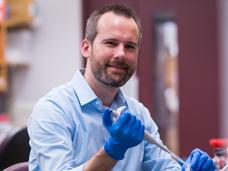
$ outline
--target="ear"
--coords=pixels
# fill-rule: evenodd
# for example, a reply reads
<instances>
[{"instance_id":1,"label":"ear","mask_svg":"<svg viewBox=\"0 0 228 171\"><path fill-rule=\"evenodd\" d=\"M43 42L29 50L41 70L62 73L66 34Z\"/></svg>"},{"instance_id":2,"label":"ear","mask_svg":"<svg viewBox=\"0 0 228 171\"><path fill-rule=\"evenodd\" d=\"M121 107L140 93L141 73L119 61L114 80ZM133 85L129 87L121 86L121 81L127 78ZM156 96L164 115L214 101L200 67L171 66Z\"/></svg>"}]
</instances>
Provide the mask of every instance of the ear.
<instances>
[{"instance_id":1,"label":"ear","mask_svg":"<svg viewBox=\"0 0 228 171\"><path fill-rule=\"evenodd\" d=\"M90 41L89 41L86 39L84 39L81 43L81 52L83 56L83 57L88 58L90 56L91 52L91 45Z\"/></svg>"}]
</instances>

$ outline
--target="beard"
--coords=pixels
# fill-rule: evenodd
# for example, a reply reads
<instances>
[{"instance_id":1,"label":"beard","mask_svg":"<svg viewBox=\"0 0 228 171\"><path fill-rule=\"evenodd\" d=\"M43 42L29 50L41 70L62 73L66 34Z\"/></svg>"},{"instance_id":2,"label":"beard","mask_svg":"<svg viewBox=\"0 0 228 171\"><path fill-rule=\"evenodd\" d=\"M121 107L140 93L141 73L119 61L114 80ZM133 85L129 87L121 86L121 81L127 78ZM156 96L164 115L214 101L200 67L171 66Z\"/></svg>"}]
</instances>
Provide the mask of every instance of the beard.
<instances>
[{"instance_id":1,"label":"beard","mask_svg":"<svg viewBox=\"0 0 228 171\"><path fill-rule=\"evenodd\" d=\"M92 54L90 58L90 63L92 72L95 78L102 83L109 86L116 87L120 87L124 85L131 77L134 73L136 68L135 65L130 65L126 62L124 58L117 58L111 61L100 61L96 60L95 56Z\"/></svg>"}]
</instances>

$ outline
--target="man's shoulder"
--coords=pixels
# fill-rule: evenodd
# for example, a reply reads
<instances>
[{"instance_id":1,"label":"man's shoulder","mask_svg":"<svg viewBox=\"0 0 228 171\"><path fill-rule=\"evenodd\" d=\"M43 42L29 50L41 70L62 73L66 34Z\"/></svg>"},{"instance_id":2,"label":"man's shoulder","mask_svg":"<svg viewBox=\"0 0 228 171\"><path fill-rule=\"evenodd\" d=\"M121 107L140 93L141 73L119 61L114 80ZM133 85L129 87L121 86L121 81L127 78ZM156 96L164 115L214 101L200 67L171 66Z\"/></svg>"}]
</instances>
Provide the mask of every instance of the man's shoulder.
<instances>
[{"instance_id":1,"label":"man's shoulder","mask_svg":"<svg viewBox=\"0 0 228 171\"><path fill-rule=\"evenodd\" d=\"M33 109L31 113L31 118L38 120L39 121L44 119L41 118L45 118L47 120L51 120L54 118L59 118L59 121L64 118L64 121L66 118L69 122L72 118L71 114L75 113L76 107L80 106L78 102L75 94L73 90L71 90L72 88L67 87L69 86L68 84L64 84L51 90L51 91L41 98L38 101L33 107Z\"/></svg>"},{"instance_id":2,"label":"man's shoulder","mask_svg":"<svg viewBox=\"0 0 228 171\"><path fill-rule=\"evenodd\" d=\"M71 102L75 100L75 95L74 91L72 87L69 83L65 83L67 84L64 84L54 88L47 93L47 94L40 98L36 105L37 106L43 106L47 104L49 105L47 106L52 106L51 104L53 104L53 106L58 106L64 107L66 105L71 104Z\"/></svg>"}]
</instances>

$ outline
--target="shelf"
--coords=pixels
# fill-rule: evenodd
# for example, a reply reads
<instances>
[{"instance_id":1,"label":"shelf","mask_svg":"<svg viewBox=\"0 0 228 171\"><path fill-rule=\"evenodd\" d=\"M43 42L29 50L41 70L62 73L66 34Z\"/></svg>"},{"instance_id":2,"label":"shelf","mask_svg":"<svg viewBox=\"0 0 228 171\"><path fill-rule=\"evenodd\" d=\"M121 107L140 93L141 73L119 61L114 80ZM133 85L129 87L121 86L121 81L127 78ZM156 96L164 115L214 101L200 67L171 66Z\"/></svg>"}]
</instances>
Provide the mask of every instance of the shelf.
<instances>
[{"instance_id":1,"label":"shelf","mask_svg":"<svg viewBox=\"0 0 228 171\"><path fill-rule=\"evenodd\" d=\"M30 66L30 62L29 58L24 57L24 54L21 53L20 49L7 49L6 52L5 57L6 55L5 61L10 68L24 68Z\"/></svg>"},{"instance_id":2,"label":"shelf","mask_svg":"<svg viewBox=\"0 0 228 171\"><path fill-rule=\"evenodd\" d=\"M11 68L26 68L30 66L30 62L24 61L6 61L8 66Z\"/></svg>"},{"instance_id":3,"label":"shelf","mask_svg":"<svg viewBox=\"0 0 228 171\"><path fill-rule=\"evenodd\" d=\"M8 5L8 9L9 9L7 14L6 17L5 23L7 28L12 29L10 28L15 28L27 26L31 25L33 18L33 0L6 0L6 1Z\"/></svg>"},{"instance_id":4,"label":"shelf","mask_svg":"<svg viewBox=\"0 0 228 171\"><path fill-rule=\"evenodd\" d=\"M9 20L6 20L5 22L6 28L10 29L14 28L23 27L31 25L33 18L29 16L25 17L27 18L23 17L25 18L17 18Z\"/></svg>"},{"instance_id":5,"label":"shelf","mask_svg":"<svg viewBox=\"0 0 228 171\"><path fill-rule=\"evenodd\" d=\"M7 78L8 72L8 68L6 64L4 63L0 63L0 91L1 93L6 92L7 92L8 88L8 82Z\"/></svg>"},{"instance_id":6,"label":"shelf","mask_svg":"<svg viewBox=\"0 0 228 171\"><path fill-rule=\"evenodd\" d=\"M23 27L27 27L31 25L33 21L33 0L5 0L1 1L0 2L4 2L0 9L1 9L0 13L2 17L1 19L0 17L0 93L6 93L8 90L8 79L9 75L8 70L11 68L24 68L30 66L29 61L23 60L19 57L19 55L15 57L6 53L7 42L6 41L7 33L7 29L11 29ZM10 58L6 58L6 56L12 57Z\"/></svg>"}]
</instances>

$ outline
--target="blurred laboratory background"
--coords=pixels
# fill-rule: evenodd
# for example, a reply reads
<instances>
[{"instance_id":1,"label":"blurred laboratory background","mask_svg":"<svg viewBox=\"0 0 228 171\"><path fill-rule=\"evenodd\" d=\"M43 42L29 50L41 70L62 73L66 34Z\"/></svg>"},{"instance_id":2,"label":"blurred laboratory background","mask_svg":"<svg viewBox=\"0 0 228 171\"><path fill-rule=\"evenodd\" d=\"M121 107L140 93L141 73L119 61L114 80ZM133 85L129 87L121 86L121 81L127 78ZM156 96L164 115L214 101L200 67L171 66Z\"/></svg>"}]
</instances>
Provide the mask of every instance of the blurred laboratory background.
<instances>
[{"instance_id":1,"label":"blurred laboratory background","mask_svg":"<svg viewBox=\"0 0 228 171\"><path fill-rule=\"evenodd\" d=\"M228 0L222 0L111 0L107 1L101 0L0 0L0 130L0 134L11 127L26 126L28 118L35 104L39 99L53 88L71 80L76 69L84 66L85 62L80 53L80 43L83 38L86 19L94 9L108 3L122 3L134 8L141 18L143 35L140 52L137 72L123 88L126 93L142 102L151 111L151 116L158 125L162 140L170 149L184 157L195 147L201 148L212 155L212 148L209 144L209 140L213 138L228 138L228 19Z\"/></svg>"}]
</instances>

